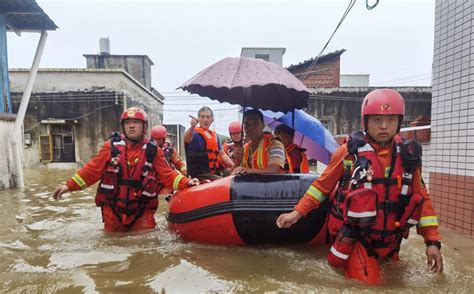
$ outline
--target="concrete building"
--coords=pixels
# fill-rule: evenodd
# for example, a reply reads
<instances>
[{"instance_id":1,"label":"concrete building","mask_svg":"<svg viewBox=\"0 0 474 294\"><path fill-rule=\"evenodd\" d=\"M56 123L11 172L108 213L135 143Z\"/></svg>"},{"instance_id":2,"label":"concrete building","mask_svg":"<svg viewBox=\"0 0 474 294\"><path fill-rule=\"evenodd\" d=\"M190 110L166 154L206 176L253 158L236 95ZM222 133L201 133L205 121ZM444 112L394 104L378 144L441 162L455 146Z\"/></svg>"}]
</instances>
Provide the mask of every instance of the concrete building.
<instances>
[{"instance_id":1,"label":"concrete building","mask_svg":"<svg viewBox=\"0 0 474 294\"><path fill-rule=\"evenodd\" d=\"M114 55L108 55L103 68L94 68L92 63L91 68L79 69L40 69L38 75L28 107L24 124L24 167L33 167L43 164L70 162L82 164L88 161L99 149L113 131L121 131L119 120L120 116L124 109L133 106L141 107L148 113L150 126L161 123L163 118L163 97L155 90L142 84L129 73L123 70L135 60L149 60L148 56L140 56L132 55L130 59L125 55L117 56L117 60L113 60ZM25 69L10 69L13 108L17 108L28 73ZM138 65L134 66L134 74L151 72L150 67L152 63L153 62L142 63L145 68L141 69ZM100 59L98 55L85 55L90 66L90 60ZM126 62L124 66L119 66L121 61ZM113 65L111 69L107 68L108 63Z\"/></svg>"},{"instance_id":2,"label":"concrete building","mask_svg":"<svg viewBox=\"0 0 474 294\"><path fill-rule=\"evenodd\" d=\"M286 51L286 48L259 47L243 47L241 51L241 56L255 58L260 59L277 64L281 66L282 66L283 62L283 56Z\"/></svg>"},{"instance_id":3,"label":"concrete building","mask_svg":"<svg viewBox=\"0 0 474 294\"><path fill-rule=\"evenodd\" d=\"M369 87L369 74L361 74L341 75L340 70L340 57L346 50L342 49L321 56L316 60L313 58L294 65L291 65L287 68L308 87L311 92L308 104L309 108L309 113L319 119L333 135L339 135L346 134L359 129L361 125L359 109L360 109L363 97L369 92L375 89L374 87ZM407 104L407 114L402 126L409 126L409 124L420 116L430 117L431 113L431 87L390 87L400 92L405 97Z\"/></svg>"},{"instance_id":4,"label":"concrete building","mask_svg":"<svg viewBox=\"0 0 474 294\"><path fill-rule=\"evenodd\" d=\"M340 87L369 87L369 83L370 75L368 74L340 74Z\"/></svg>"},{"instance_id":5,"label":"concrete building","mask_svg":"<svg viewBox=\"0 0 474 294\"><path fill-rule=\"evenodd\" d=\"M320 56L319 59L312 58L299 63L295 65L290 65L287 69L299 79L309 88L331 88L340 87L340 56L347 50L342 49L337 51Z\"/></svg>"},{"instance_id":6,"label":"concrete building","mask_svg":"<svg viewBox=\"0 0 474 294\"><path fill-rule=\"evenodd\" d=\"M45 44L47 37L47 31L57 29L56 25L34 0L25 1L23 0L8 0L0 2L0 91L1 95L0 104L0 154L0 190L19 187L23 187L22 151L21 140L22 135L21 130L32 87L35 81L36 74ZM28 76L28 80L22 92L23 92L21 104L18 111L14 114L11 100L8 69L7 38L7 32L13 32L20 36L24 31L41 33L31 69Z\"/></svg>"},{"instance_id":7,"label":"concrete building","mask_svg":"<svg viewBox=\"0 0 474 294\"><path fill-rule=\"evenodd\" d=\"M474 23L474 3L470 1L444 1L436 0L433 70L433 92L431 124L431 140L429 152L430 161L427 166L430 178L429 187L436 211L440 217L442 225L451 228L455 231L468 236L474 236L474 103L472 97L474 93L474 54L473 39Z\"/></svg>"},{"instance_id":8,"label":"concrete building","mask_svg":"<svg viewBox=\"0 0 474 294\"><path fill-rule=\"evenodd\" d=\"M310 89L311 92L308 104L311 114L319 119L333 135L343 134L347 134L353 131L359 130L361 126L360 111L362 101L366 94L373 90L378 89L371 87L338 87L336 88L322 88ZM391 87L401 93L405 99L407 112L402 126L409 126L411 122L415 120L420 116L431 117L431 87Z\"/></svg>"}]
</instances>

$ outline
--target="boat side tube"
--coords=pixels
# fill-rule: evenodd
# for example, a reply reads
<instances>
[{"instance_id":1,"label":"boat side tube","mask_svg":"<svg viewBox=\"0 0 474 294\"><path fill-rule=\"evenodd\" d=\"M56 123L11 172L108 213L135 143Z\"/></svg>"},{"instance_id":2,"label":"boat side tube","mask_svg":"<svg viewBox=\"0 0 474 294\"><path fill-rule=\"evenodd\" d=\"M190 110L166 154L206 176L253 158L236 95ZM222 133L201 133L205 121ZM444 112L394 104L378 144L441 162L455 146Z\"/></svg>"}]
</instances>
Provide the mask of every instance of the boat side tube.
<instances>
[{"instance_id":1,"label":"boat side tube","mask_svg":"<svg viewBox=\"0 0 474 294\"><path fill-rule=\"evenodd\" d=\"M170 228L178 233L184 240L208 243L233 245L254 244L312 243L322 243L325 239L326 229L324 229L327 212L327 208L323 207L312 212L289 229L280 229L275 224L276 219L281 213L290 212L317 176L311 174L299 174L263 175L249 174L228 177L214 182L178 192L171 200L169 213L167 217Z\"/></svg>"}]
</instances>

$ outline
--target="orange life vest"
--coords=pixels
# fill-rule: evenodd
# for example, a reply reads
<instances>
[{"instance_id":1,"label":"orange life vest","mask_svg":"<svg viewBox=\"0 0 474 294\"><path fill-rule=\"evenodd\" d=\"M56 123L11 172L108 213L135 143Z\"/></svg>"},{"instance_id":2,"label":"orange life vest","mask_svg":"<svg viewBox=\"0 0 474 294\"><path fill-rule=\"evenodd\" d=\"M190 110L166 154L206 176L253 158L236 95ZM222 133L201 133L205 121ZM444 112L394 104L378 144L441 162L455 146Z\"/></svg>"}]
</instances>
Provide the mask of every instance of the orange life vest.
<instances>
[{"instance_id":1,"label":"orange life vest","mask_svg":"<svg viewBox=\"0 0 474 294\"><path fill-rule=\"evenodd\" d=\"M218 144L216 132L211 130L206 130L200 127L196 127L193 131L197 133L204 139L205 143L205 149L200 152L195 152L191 154L186 153L187 162L188 170L189 174L193 175L197 173L202 173L209 172L215 175L216 171L218 162ZM201 166L207 162L208 167L204 168Z\"/></svg>"},{"instance_id":2,"label":"orange life vest","mask_svg":"<svg viewBox=\"0 0 474 294\"><path fill-rule=\"evenodd\" d=\"M156 176L152 166L158 148L153 140L150 142L149 138L144 138L141 154L137 162L130 164L127 160L126 143L122 135L115 133L110 141L111 147L111 158L106 170L103 174L99 183L95 199L96 205L100 207L106 205L110 207L114 213L124 226L132 227L137 219L141 217L146 209L156 210L158 206L158 201L157 192L163 186Z\"/></svg>"},{"instance_id":3,"label":"orange life vest","mask_svg":"<svg viewBox=\"0 0 474 294\"><path fill-rule=\"evenodd\" d=\"M285 168L286 173L309 173L309 165L307 157L305 153L306 149L302 148L297 145L293 143L286 147L286 152L287 154ZM300 165L295 167L295 162L297 162L300 161ZM296 156L300 158L295 158Z\"/></svg>"},{"instance_id":4,"label":"orange life vest","mask_svg":"<svg viewBox=\"0 0 474 294\"><path fill-rule=\"evenodd\" d=\"M271 143L274 138L271 134L264 134L262 139L260 141L257 148L253 153L251 158L251 162L252 166L249 166L250 146L251 142L246 143L244 146L244 153L242 161L242 166L248 168L264 169L268 167L268 149Z\"/></svg>"},{"instance_id":5,"label":"orange life vest","mask_svg":"<svg viewBox=\"0 0 474 294\"><path fill-rule=\"evenodd\" d=\"M329 262L336 266L343 266L350 255L354 241L359 241L367 248L369 255L378 257L379 248L385 248L385 257L391 257L399 251L401 241L403 237L407 237L410 227L417 224L421 216L423 197L419 194L412 194L412 177L417 166L421 164L421 148L415 141L405 142L413 145L409 147L396 136L390 167L385 167L381 165L373 148L366 140L360 141L356 152L352 154L349 147L348 159L344 160L345 172L340 182L339 192L331 195L330 200L332 204L330 219L328 223L329 232L333 237L337 236L328 256ZM411 161L405 158L410 156L405 149L419 149L419 158Z\"/></svg>"}]
</instances>

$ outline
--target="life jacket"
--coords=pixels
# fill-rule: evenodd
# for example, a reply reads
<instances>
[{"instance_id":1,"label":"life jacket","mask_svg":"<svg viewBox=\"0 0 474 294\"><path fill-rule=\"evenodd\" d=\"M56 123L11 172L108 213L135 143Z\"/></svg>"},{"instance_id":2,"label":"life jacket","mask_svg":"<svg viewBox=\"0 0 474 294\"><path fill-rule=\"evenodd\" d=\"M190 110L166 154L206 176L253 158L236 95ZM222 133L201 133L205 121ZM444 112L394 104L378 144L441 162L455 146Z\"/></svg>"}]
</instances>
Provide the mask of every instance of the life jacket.
<instances>
[{"instance_id":1,"label":"life jacket","mask_svg":"<svg viewBox=\"0 0 474 294\"><path fill-rule=\"evenodd\" d=\"M335 238L328 257L328 261L335 266L343 266L352 252L353 245L357 240L366 247L370 256L379 257L378 248L389 249L384 257L390 258L399 251L402 238L407 238L410 227L417 224L421 216L423 197L419 194L413 194L412 187L412 180L415 169L421 165L421 147L415 140L408 140L402 141L397 135L394 139L391 161L389 167L383 167L380 163L376 153L371 145L365 138L361 131L351 134L348 144L349 153L344 161L344 172L336 192L329 197L332 204L331 213L328 223L329 234Z\"/></svg>"},{"instance_id":2,"label":"life jacket","mask_svg":"<svg viewBox=\"0 0 474 294\"><path fill-rule=\"evenodd\" d=\"M232 141L228 141L223 144L223 150L235 164L240 164L243 155L242 153L243 147L240 143L242 142L238 143ZM236 153L237 149L239 151Z\"/></svg>"},{"instance_id":3,"label":"life jacket","mask_svg":"<svg viewBox=\"0 0 474 294\"><path fill-rule=\"evenodd\" d=\"M164 152L164 156L168 164L171 168L176 169L172 161L173 154L174 152L174 148L170 146L171 145L167 142L164 142L160 147L163 151Z\"/></svg>"},{"instance_id":4,"label":"life jacket","mask_svg":"<svg viewBox=\"0 0 474 294\"><path fill-rule=\"evenodd\" d=\"M305 153L306 149L302 148L297 145L293 143L286 147L286 154L287 154L285 166L285 172L288 173L309 173L309 165L307 157ZM295 162L299 161L295 158L295 155L299 157L301 162L299 166L295 166Z\"/></svg>"},{"instance_id":5,"label":"life jacket","mask_svg":"<svg viewBox=\"0 0 474 294\"><path fill-rule=\"evenodd\" d=\"M211 130L206 130L200 127L196 127L193 131L197 133L204 139L205 145L205 149L197 152L186 150L186 161L188 169L188 173L191 175L194 175L202 173L210 173L215 174L217 166L218 158L218 144L216 132Z\"/></svg>"},{"instance_id":6,"label":"life jacket","mask_svg":"<svg viewBox=\"0 0 474 294\"><path fill-rule=\"evenodd\" d=\"M157 153L157 146L154 140L144 139L140 157L137 162L131 165L127 160L126 145L123 135L115 132L110 139L111 148L111 159L107 166L106 170L103 174L99 183L95 199L97 206L101 207L105 205L109 206L125 227L132 227L136 220L141 217L146 209L156 210L158 206L158 202L157 191L161 190L162 184L158 179L152 167L152 165Z\"/></svg>"},{"instance_id":7,"label":"life jacket","mask_svg":"<svg viewBox=\"0 0 474 294\"><path fill-rule=\"evenodd\" d=\"M248 165L250 157L250 147L251 142L246 143L244 146L244 153L242 161L242 166L248 168L264 169L268 167L268 149L272 141L276 138L270 134L264 134L258 145L257 149L253 153L251 159L252 166Z\"/></svg>"}]
</instances>

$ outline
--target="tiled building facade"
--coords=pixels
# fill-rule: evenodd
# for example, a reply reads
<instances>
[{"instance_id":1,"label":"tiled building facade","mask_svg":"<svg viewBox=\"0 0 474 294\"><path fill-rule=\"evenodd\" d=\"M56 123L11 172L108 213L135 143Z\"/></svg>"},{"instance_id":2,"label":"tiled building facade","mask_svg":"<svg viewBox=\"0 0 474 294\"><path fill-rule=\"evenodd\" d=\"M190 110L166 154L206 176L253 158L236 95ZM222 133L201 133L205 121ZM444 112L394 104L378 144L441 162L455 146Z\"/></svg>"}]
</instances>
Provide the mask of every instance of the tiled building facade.
<instances>
[{"instance_id":1,"label":"tiled building facade","mask_svg":"<svg viewBox=\"0 0 474 294\"><path fill-rule=\"evenodd\" d=\"M429 188L434 204L442 225L450 228L459 233L469 236L474 236L473 218L474 214L474 46L474 21L473 17L474 5L472 1L445 1L437 0L436 4L432 93L432 115L431 142L429 150L429 160L425 166L429 175Z\"/></svg>"}]
</instances>

